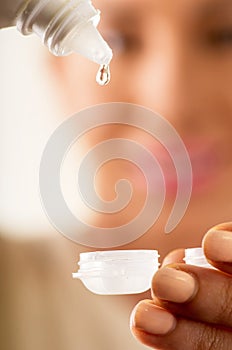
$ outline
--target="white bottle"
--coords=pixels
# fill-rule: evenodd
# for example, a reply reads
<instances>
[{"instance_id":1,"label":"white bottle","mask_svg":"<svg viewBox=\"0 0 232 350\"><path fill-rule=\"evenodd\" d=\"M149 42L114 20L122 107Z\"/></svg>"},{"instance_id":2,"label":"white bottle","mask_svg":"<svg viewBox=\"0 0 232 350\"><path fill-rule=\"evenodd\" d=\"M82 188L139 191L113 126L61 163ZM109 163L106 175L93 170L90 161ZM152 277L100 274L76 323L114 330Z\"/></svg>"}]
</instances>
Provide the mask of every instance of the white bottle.
<instances>
[{"instance_id":1,"label":"white bottle","mask_svg":"<svg viewBox=\"0 0 232 350\"><path fill-rule=\"evenodd\" d=\"M0 28L5 28L15 26L24 35L35 33L40 37L42 41L54 55L59 56L67 55L73 52L78 53L94 62L104 66L108 65L112 58L112 51L96 29L100 19L100 11L95 9L89 0L0 0Z\"/></svg>"}]
</instances>

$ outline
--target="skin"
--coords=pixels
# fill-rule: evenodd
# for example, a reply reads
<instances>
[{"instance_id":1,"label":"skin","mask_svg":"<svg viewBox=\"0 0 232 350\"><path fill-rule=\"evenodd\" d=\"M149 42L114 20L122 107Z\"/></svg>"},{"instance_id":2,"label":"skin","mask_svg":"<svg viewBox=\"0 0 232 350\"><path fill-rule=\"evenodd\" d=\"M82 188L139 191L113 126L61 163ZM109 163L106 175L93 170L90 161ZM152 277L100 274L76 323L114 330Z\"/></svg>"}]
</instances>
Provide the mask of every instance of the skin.
<instances>
[{"instance_id":1,"label":"skin","mask_svg":"<svg viewBox=\"0 0 232 350\"><path fill-rule=\"evenodd\" d=\"M230 240L227 240L227 245L232 239L232 222L219 225L212 229L204 236L203 245L204 251L208 260L217 270L207 269L183 264L183 258L184 254L183 249L179 249L172 252L167 255L163 262L162 267L153 278L152 287L152 300L142 300L134 309L131 318L131 329L136 338L144 344L156 349L169 350L176 349L180 350L188 348L189 349L223 350L230 349L232 344L232 330L231 307L232 285L232 256L231 251L223 252L222 248L224 243L223 236L226 233ZM190 291L190 281L182 289L178 289L177 280L172 279L169 293L162 288L167 287L166 283L162 279L162 275L166 274L166 270L173 270L186 273L188 277L194 281L194 288L193 293L186 293L184 296L188 296L184 302L174 300L174 297L183 297L183 290L188 286L188 291ZM165 324L162 325L162 316L158 318L159 326L159 335L156 328L154 333L154 326L156 319L157 309L165 311L170 317L174 317L174 325L168 332L164 332L165 328ZM151 313L153 316L153 326L151 327L152 322L148 324L148 306L151 307ZM219 237L215 243L215 233ZM171 292L176 288L176 293ZM146 318L144 320L144 310Z\"/></svg>"},{"instance_id":2,"label":"skin","mask_svg":"<svg viewBox=\"0 0 232 350\"><path fill-rule=\"evenodd\" d=\"M112 80L108 86L100 87L95 83L96 65L76 55L56 60L50 57L51 67L58 96L62 102L66 115L73 114L83 108L99 103L117 101L136 103L159 113L173 125L189 149L193 162L194 187L189 207L181 222L170 235L164 235L164 227L173 204L173 193L168 191L162 214L150 230L140 238L122 249L144 248L158 249L162 257L174 249L182 247L200 246L202 238L211 226L231 220L232 174L232 140L231 136L232 124L232 99L231 93L232 71L232 4L230 0L159 0L155 1L149 0L95 0L94 6L101 9L102 17L99 29L114 51L111 67ZM232 321L225 317L214 323L218 305L225 309L232 295L231 267L232 257L226 256L227 262L216 262L216 266L228 274L178 264L184 252L176 252L173 256L167 258L171 262L177 261L178 265L171 265L171 268L185 271L196 279L200 294L196 293L186 309L184 303L175 304L165 301L155 295L156 282L152 282L153 300L140 303L133 313L131 326L132 331L139 340L155 349L227 349L232 347ZM176 328L167 334L157 336L143 331L142 309L146 307L146 303L166 309L176 317ZM109 137L124 137L134 140L139 139L148 148L159 150L157 146L151 145L152 141L149 136L136 129L122 127L114 128L106 127L101 130L94 130L90 136L85 136L80 145L83 150ZM104 198L112 200L112 189L117 179L123 176L134 177L135 169L122 163L115 163L102 172L97 180L97 187ZM136 215L144 198L145 186L135 189L136 198L133 206L127 208L124 217L120 213L113 215L95 214L90 217L91 223L106 227L113 227ZM210 294L206 287L205 278L219 291L226 285L228 291L223 300L219 292ZM207 296L211 311L207 315L202 313L199 306ZM198 175L202 162L210 165L205 168L206 180L199 182ZM206 150L210 150L209 154L213 156L213 166L208 156L202 159L201 154ZM204 251L215 266L215 255L211 260L212 246ZM232 224L228 224L224 230L231 232ZM214 342L207 341L211 334L214 338ZM183 344L187 338L191 340L188 344Z\"/></svg>"}]
</instances>

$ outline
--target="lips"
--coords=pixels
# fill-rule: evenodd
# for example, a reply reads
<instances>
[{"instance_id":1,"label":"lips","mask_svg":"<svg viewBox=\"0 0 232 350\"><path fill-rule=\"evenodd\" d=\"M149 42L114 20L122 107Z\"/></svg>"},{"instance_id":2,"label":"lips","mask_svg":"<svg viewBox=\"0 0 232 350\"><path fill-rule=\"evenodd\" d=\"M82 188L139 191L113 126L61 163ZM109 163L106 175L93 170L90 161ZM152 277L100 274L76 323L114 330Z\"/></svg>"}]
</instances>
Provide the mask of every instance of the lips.
<instances>
[{"instance_id":1,"label":"lips","mask_svg":"<svg viewBox=\"0 0 232 350\"><path fill-rule=\"evenodd\" d=\"M189 156L192 167L192 173L193 177L192 190L192 195L204 191L209 191L211 187L215 185L219 175L222 163L220 155L220 149L217 142L207 139L196 139L184 142ZM172 196L176 193L178 184L177 183L177 175L175 166L168 152L163 147L159 145L155 147L151 145L148 148L156 158L162 170L165 182L166 194L167 196L171 195ZM141 190L145 191L146 186L145 179L141 182L141 176L138 185ZM159 191L158 184L156 187L156 174L154 174L154 192ZM185 178L183 176L181 182L185 182ZM175 145L173 145L173 150L175 150Z\"/></svg>"},{"instance_id":2,"label":"lips","mask_svg":"<svg viewBox=\"0 0 232 350\"><path fill-rule=\"evenodd\" d=\"M201 143L195 146L187 146L187 148L190 158L192 166L193 174L193 192L210 189L209 188L216 182L218 178L221 166L221 158L218 152L219 148L217 145L210 142L204 142L206 143Z\"/></svg>"}]
</instances>

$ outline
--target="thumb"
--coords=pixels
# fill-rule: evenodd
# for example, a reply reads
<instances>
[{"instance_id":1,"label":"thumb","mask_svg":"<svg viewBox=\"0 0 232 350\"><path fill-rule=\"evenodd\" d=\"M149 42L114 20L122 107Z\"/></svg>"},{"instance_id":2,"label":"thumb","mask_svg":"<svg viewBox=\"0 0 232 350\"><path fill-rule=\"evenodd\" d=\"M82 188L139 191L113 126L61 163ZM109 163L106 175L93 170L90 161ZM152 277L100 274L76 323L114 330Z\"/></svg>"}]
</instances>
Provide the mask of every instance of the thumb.
<instances>
[{"instance_id":1,"label":"thumb","mask_svg":"<svg viewBox=\"0 0 232 350\"><path fill-rule=\"evenodd\" d=\"M229 223L224 223L216 226L209 230L206 234L203 239L202 245L204 250L204 253L207 259L210 263L212 265L218 269L227 273L232 274L232 222L227 222Z\"/></svg>"},{"instance_id":2,"label":"thumb","mask_svg":"<svg viewBox=\"0 0 232 350\"><path fill-rule=\"evenodd\" d=\"M184 259L185 255L185 250L180 248L172 251L166 255L166 256L163 260L161 267L163 267L169 264L178 263L184 263L183 257Z\"/></svg>"}]
</instances>

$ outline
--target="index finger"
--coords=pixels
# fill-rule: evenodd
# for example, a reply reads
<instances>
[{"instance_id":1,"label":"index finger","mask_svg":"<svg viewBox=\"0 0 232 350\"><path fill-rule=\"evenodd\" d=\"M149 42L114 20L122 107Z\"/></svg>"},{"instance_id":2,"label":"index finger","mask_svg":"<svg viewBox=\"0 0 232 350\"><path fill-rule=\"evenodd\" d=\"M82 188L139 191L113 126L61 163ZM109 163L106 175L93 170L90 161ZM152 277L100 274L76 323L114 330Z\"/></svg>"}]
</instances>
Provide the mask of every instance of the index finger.
<instances>
[{"instance_id":1,"label":"index finger","mask_svg":"<svg viewBox=\"0 0 232 350\"><path fill-rule=\"evenodd\" d=\"M210 269L184 264L173 264L160 269L153 278L152 285L152 290L155 304L164 308L180 316L189 318L193 320L204 322L227 327L232 327L232 277L214 269Z\"/></svg>"}]
</instances>

